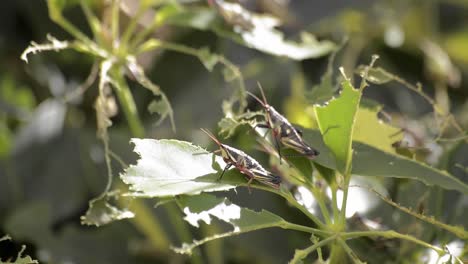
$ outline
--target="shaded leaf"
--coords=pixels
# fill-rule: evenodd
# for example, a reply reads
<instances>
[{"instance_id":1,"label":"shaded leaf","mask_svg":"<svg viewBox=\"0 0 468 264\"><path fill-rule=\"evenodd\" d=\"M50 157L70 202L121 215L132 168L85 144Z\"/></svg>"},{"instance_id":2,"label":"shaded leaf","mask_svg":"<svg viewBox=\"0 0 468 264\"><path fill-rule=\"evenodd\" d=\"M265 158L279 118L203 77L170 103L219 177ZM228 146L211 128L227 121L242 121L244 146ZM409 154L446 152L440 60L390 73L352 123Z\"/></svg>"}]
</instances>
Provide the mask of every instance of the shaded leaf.
<instances>
[{"instance_id":1,"label":"shaded leaf","mask_svg":"<svg viewBox=\"0 0 468 264\"><path fill-rule=\"evenodd\" d=\"M316 106L315 110L320 130L323 136L324 141L335 157L337 168L344 175L350 164L353 130L353 126L355 122L355 116L359 105L359 101L361 96L361 92L355 89L352 85L349 79L345 79L342 83L342 90L339 97L330 101L324 106Z\"/></svg>"},{"instance_id":2,"label":"shaded leaf","mask_svg":"<svg viewBox=\"0 0 468 264\"><path fill-rule=\"evenodd\" d=\"M158 122L158 124L164 120L168 115L170 120L173 131L175 131L174 113L171 104L166 96L161 90L158 85L154 84L146 75L142 67L138 64L134 56L128 56L127 59L127 67L139 84L153 92L154 95L160 97L160 100L152 102L149 107L149 111L156 111L160 115L160 119Z\"/></svg>"},{"instance_id":3,"label":"shaded leaf","mask_svg":"<svg viewBox=\"0 0 468 264\"><path fill-rule=\"evenodd\" d=\"M79 227L75 222L67 222L60 225L60 229L52 233L52 226L55 223L51 217L53 210L47 202L38 201L29 204L18 206L16 210L6 218L4 227L7 232L16 239L29 241L37 247L39 261L46 263L136 263L130 254L128 248L128 241L137 239L134 228L129 225L122 222L118 225L110 225L105 228L92 229Z\"/></svg>"},{"instance_id":4,"label":"shaded leaf","mask_svg":"<svg viewBox=\"0 0 468 264\"><path fill-rule=\"evenodd\" d=\"M224 168L225 164L220 157L212 155L205 150L188 142L173 140L168 140L138 139L134 138L131 142L135 144L135 151L141 156L136 165L129 166L121 176L124 182L130 185L131 191L130 196L144 196L151 197L172 196L184 194L198 194L202 192L218 191L231 189L236 187L235 185L227 184L217 181L219 168ZM202 176L208 176L199 179Z\"/></svg>"},{"instance_id":5,"label":"shaded leaf","mask_svg":"<svg viewBox=\"0 0 468 264\"><path fill-rule=\"evenodd\" d=\"M111 222L123 219L132 218L134 217L134 213L126 209L120 209L114 206L109 203L110 194L106 194L102 196L94 199L89 202L89 207L85 215L80 217L82 225L92 225L99 226L107 224Z\"/></svg>"},{"instance_id":6,"label":"shaded leaf","mask_svg":"<svg viewBox=\"0 0 468 264\"><path fill-rule=\"evenodd\" d=\"M232 136L237 128L238 127L242 125L247 125L254 126L256 121L253 119L257 116L262 116L264 115L262 111L259 111L253 112L248 111L244 113L235 117L225 117L221 119L218 123L218 128L219 126L220 130L219 134L222 135L226 138L228 138Z\"/></svg>"},{"instance_id":7,"label":"shaded leaf","mask_svg":"<svg viewBox=\"0 0 468 264\"><path fill-rule=\"evenodd\" d=\"M323 104L327 102L333 98L336 94L339 88L338 85L333 83L333 64L337 51L330 56L327 69L324 75L322 76L320 84L313 86L312 89L305 92L305 97L308 102L313 105L316 104Z\"/></svg>"},{"instance_id":8,"label":"shaded leaf","mask_svg":"<svg viewBox=\"0 0 468 264\"><path fill-rule=\"evenodd\" d=\"M418 161L409 159L405 157L390 153L385 152L375 147L359 142L353 142L353 159L352 174L367 176L388 177L413 179L421 181L428 185L435 185L445 189L458 191L468 195L468 185L445 171L438 170ZM314 162L333 170L338 169L332 153L325 144L318 131L305 129L303 133L305 140L313 145L321 154L314 159Z\"/></svg>"},{"instance_id":9,"label":"shaded leaf","mask_svg":"<svg viewBox=\"0 0 468 264\"><path fill-rule=\"evenodd\" d=\"M211 53L209 49L206 47L199 49L198 57L208 71L212 71L214 67L219 61L219 56L216 54Z\"/></svg>"},{"instance_id":10,"label":"shaded leaf","mask_svg":"<svg viewBox=\"0 0 468 264\"><path fill-rule=\"evenodd\" d=\"M220 238L227 237L243 233L271 227L279 227L285 223L284 219L270 212L264 210L257 212L244 208L232 203L226 198L218 198L212 195L206 194L202 194L197 196L183 196L178 199L178 203L186 215L184 219L192 225L199 228L199 221L203 221L209 225L214 217L229 224L233 227L232 231L211 236L198 241L196 240L189 244L184 243L181 248L175 248L176 253L190 254L194 248L212 240Z\"/></svg>"},{"instance_id":11,"label":"shaded leaf","mask_svg":"<svg viewBox=\"0 0 468 264\"><path fill-rule=\"evenodd\" d=\"M0 259L0 263L5 264L29 264L40 263L36 260L33 260L30 256L26 255L27 256L22 256L25 249L26 249L26 245L22 245L21 249L17 254L16 258L14 260L10 259L7 259L6 262L5 262ZM0 242L5 241L10 241L13 239L8 235L4 235L6 236L0 237Z\"/></svg>"}]
</instances>

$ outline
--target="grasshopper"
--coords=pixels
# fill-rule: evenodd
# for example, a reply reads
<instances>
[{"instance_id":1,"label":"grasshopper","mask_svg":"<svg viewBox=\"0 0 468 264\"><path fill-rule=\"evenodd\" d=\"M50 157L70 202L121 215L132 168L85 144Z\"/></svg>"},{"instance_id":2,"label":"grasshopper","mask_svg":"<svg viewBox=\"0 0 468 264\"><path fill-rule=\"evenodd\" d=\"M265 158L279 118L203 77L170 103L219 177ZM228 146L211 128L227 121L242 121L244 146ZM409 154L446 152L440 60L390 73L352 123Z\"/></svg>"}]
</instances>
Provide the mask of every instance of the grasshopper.
<instances>
[{"instance_id":1,"label":"grasshopper","mask_svg":"<svg viewBox=\"0 0 468 264\"><path fill-rule=\"evenodd\" d=\"M270 105L268 103L262 88L259 83L259 86L263 100L261 100L251 92L247 91L247 93L251 96L263 106L265 113L266 124L258 124L254 127L259 127L271 129L276 146L276 148L280 158L280 163L282 157L280 147L280 143L285 146L289 148L293 149L311 159L312 159L319 155L319 151L316 150L310 146L303 140L302 135L302 131L296 128L282 115L277 111Z\"/></svg>"},{"instance_id":2,"label":"grasshopper","mask_svg":"<svg viewBox=\"0 0 468 264\"><path fill-rule=\"evenodd\" d=\"M219 146L218 150L213 151L213 153L219 153L227 165L226 166L218 179L219 180L221 179L226 171L233 166L237 169L249 179L248 184L250 191L250 184L254 179L264 184L272 187L278 190L282 179L278 176L273 174L265 169L253 158L247 154L242 151L227 145L221 143L212 133L205 129L200 129L205 133Z\"/></svg>"}]
</instances>

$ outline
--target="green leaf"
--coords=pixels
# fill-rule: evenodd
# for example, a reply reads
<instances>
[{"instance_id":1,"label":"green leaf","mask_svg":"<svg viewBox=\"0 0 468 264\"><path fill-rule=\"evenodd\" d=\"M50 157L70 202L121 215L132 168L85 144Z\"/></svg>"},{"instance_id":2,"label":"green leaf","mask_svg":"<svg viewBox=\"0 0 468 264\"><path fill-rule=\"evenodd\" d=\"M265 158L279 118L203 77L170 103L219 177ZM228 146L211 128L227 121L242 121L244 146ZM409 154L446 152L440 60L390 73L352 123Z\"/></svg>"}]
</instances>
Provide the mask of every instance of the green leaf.
<instances>
[{"instance_id":1,"label":"green leaf","mask_svg":"<svg viewBox=\"0 0 468 264\"><path fill-rule=\"evenodd\" d=\"M216 64L219 62L219 56L210 52L209 48L205 47L199 50L198 57L203 64L206 68L207 70L211 72Z\"/></svg>"},{"instance_id":2,"label":"green leaf","mask_svg":"<svg viewBox=\"0 0 468 264\"><path fill-rule=\"evenodd\" d=\"M80 217L82 225L90 225L99 226L107 224L111 222L123 219L134 218L134 213L126 209L120 209L114 206L109 203L109 198L116 195L108 194L107 193L101 197L93 199L89 202L89 207L85 215Z\"/></svg>"},{"instance_id":3,"label":"green leaf","mask_svg":"<svg viewBox=\"0 0 468 264\"><path fill-rule=\"evenodd\" d=\"M154 96L160 97L159 100L152 101L148 107L148 110L153 113L156 112L161 116L157 123L158 124L165 120L166 117L169 117L170 121L173 131L175 131L174 113L171 105L168 99L165 94L161 90L158 85L154 84L146 75L143 68L137 63L136 58L132 56L128 56L126 61L127 65L126 65L129 70L133 75L136 80L139 84L153 92Z\"/></svg>"},{"instance_id":4,"label":"green leaf","mask_svg":"<svg viewBox=\"0 0 468 264\"><path fill-rule=\"evenodd\" d=\"M396 154L396 150L392 146L393 143L397 141L402 139L403 135L402 133L397 133L400 132L400 128L393 127L383 122L378 118L378 114L382 108L380 105L371 109L369 108L359 107L356 116L353 135L353 141L357 141L362 142L375 147L386 152L392 153Z\"/></svg>"},{"instance_id":5,"label":"green leaf","mask_svg":"<svg viewBox=\"0 0 468 264\"><path fill-rule=\"evenodd\" d=\"M178 203L186 215L184 219L192 225L198 228L200 221L204 221L206 224L210 224L214 217L229 224L233 227L232 231L211 236L198 241L196 240L189 244L184 243L181 248L174 249L177 253L186 254L190 254L194 248L210 241L220 238L232 236L251 231L272 227L281 227L286 221L280 217L270 212L263 210L259 212L253 211L249 209L243 208L231 203L227 198L220 198L207 194L202 194L197 196L183 196L178 199Z\"/></svg>"},{"instance_id":6,"label":"green leaf","mask_svg":"<svg viewBox=\"0 0 468 264\"><path fill-rule=\"evenodd\" d=\"M134 151L141 155L136 165L129 166L121 176L124 182L130 185L131 191L130 196L136 196L157 197L172 196L184 194L198 194L202 192L207 192L228 190L237 187L234 185L224 183L231 178L227 172L222 182L217 180L219 171L226 166L222 158L209 153L205 150L188 142L175 140L168 140L138 139L135 138L130 141L136 145ZM240 178L238 182L243 181Z\"/></svg>"},{"instance_id":7,"label":"green leaf","mask_svg":"<svg viewBox=\"0 0 468 264\"><path fill-rule=\"evenodd\" d=\"M305 92L305 97L308 102L313 105L316 104L323 104L327 102L333 98L339 88L338 85L333 83L333 64L335 56L337 52L336 50L329 58L327 70L321 79L321 83L312 87L312 89Z\"/></svg>"},{"instance_id":8,"label":"green leaf","mask_svg":"<svg viewBox=\"0 0 468 264\"><path fill-rule=\"evenodd\" d=\"M445 189L458 191L468 195L468 185L446 172L430 167L423 163L398 155L392 153L388 153L377 148L360 142L353 142L353 159L352 174L364 176L390 177L395 178L404 178L418 180L423 182L428 185L435 185ZM314 162L336 171L338 167L333 157L333 153L325 144L318 131L304 129L304 139L316 148L321 154L314 159Z\"/></svg>"},{"instance_id":9,"label":"green leaf","mask_svg":"<svg viewBox=\"0 0 468 264\"><path fill-rule=\"evenodd\" d=\"M342 174L345 174L351 161L351 147L353 132L353 127L357 110L359 105L359 101L361 96L361 92L353 87L349 79L346 78L342 83L342 88L343 88L339 97L330 101L324 106L316 106L315 110L320 130L323 136L324 141L335 157L337 168Z\"/></svg>"}]
</instances>

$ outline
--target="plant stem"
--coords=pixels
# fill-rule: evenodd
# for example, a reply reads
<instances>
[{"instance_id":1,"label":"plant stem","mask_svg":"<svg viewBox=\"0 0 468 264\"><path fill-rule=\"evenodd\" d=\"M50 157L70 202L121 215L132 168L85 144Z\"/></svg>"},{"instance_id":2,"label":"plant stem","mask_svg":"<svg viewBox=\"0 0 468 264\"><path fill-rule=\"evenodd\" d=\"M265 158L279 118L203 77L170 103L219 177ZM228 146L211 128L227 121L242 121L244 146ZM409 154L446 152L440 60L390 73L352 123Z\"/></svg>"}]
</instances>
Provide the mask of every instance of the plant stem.
<instances>
[{"instance_id":1,"label":"plant stem","mask_svg":"<svg viewBox=\"0 0 468 264\"><path fill-rule=\"evenodd\" d=\"M127 83L125 79L122 75L119 68L111 70L110 74L115 81L116 88L115 90L120 103L130 128L132 135L135 137L143 138L144 134L144 128L138 115L137 109L132 95Z\"/></svg>"},{"instance_id":2,"label":"plant stem","mask_svg":"<svg viewBox=\"0 0 468 264\"><path fill-rule=\"evenodd\" d=\"M388 238L398 238L404 240L410 241L419 245L432 249L438 253L439 254L444 254L445 252L443 249L432 245L428 243L418 239L410 235L402 234L392 230L388 230L390 231L365 231L349 232L341 234L341 237L346 240L348 239L352 239L365 236L369 237L378 236Z\"/></svg>"},{"instance_id":3,"label":"plant stem","mask_svg":"<svg viewBox=\"0 0 468 264\"><path fill-rule=\"evenodd\" d=\"M348 255L351 260L356 264L364 264L357 256L353 250L349 247L343 239L340 238L336 240L338 241L338 242L342 247Z\"/></svg>"},{"instance_id":4,"label":"plant stem","mask_svg":"<svg viewBox=\"0 0 468 264\"><path fill-rule=\"evenodd\" d=\"M319 218L314 215L306 208L297 202L296 200L289 191L280 190L280 191L274 193L276 193L280 195L284 198L291 204L302 212L307 216L321 229L326 229L325 225ZM270 189L272 188L267 188Z\"/></svg>"},{"instance_id":5,"label":"plant stem","mask_svg":"<svg viewBox=\"0 0 468 264\"><path fill-rule=\"evenodd\" d=\"M325 204L323 197L323 193L319 190L316 188L312 186L309 186L309 190L311 191L315 198L318 204L325 221L325 223L329 225L331 224L331 220L330 215L328 209Z\"/></svg>"},{"instance_id":6,"label":"plant stem","mask_svg":"<svg viewBox=\"0 0 468 264\"><path fill-rule=\"evenodd\" d=\"M330 237L329 237L317 243L316 243L309 247L305 249L301 250L296 250L293 258L289 263L291 264L298 263L307 256L318 248L328 244L329 243L335 240L337 236L335 235Z\"/></svg>"},{"instance_id":7,"label":"plant stem","mask_svg":"<svg viewBox=\"0 0 468 264\"><path fill-rule=\"evenodd\" d=\"M166 210L177 235L182 242L191 243L193 239L190 231L188 228L186 223L182 220L182 216L179 209L176 204L172 203L168 203L165 207ZM199 249L195 249L197 250L191 256L191 261L195 264L199 264L203 263Z\"/></svg>"},{"instance_id":8,"label":"plant stem","mask_svg":"<svg viewBox=\"0 0 468 264\"><path fill-rule=\"evenodd\" d=\"M135 213L135 217L131 221L135 226L139 230L148 238L151 243L153 247L166 253L169 253L169 247L170 243L167 237L167 235L162 228L160 223L156 217L152 213L149 207L141 200L132 200L130 207L131 211ZM124 202L120 199L117 199L117 202L121 205L126 207L128 204L121 204Z\"/></svg>"},{"instance_id":9,"label":"plant stem","mask_svg":"<svg viewBox=\"0 0 468 264\"><path fill-rule=\"evenodd\" d=\"M113 44L112 42L113 48L116 48L115 45L116 44L119 37L119 31L120 11L120 0L114 0L112 1L111 12L111 30L112 38Z\"/></svg>"},{"instance_id":10,"label":"plant stem","mask_svg":"<svg viewBox=\"0 0 468 264\"><path fill-rule=\"evenodd\" d=\"M292 223L285 221L284 222L281 226L283 229L287 229L299 231L309 233L318 235L322 237L328 237L333 234L331 231L327 231L309 227Z\"/></svg>"}]
</instances>

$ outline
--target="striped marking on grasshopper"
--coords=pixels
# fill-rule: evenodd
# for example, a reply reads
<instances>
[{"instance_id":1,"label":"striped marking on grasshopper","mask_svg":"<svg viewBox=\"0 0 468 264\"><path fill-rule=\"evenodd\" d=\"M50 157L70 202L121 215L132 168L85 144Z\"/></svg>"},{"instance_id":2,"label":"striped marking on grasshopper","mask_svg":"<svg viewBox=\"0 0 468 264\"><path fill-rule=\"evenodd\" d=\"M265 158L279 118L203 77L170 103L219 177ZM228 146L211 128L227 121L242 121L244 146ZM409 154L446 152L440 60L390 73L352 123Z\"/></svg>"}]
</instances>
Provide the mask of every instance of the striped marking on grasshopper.
<instances>
[{"instance_id":1,"label":"striped marking on grasshopper","mask_svg":"<svg viewBox=\"0 0 468 264\"><path fill-rule=\"evenodd\" d=\"M243 174L249 179L248 185L250 191L250 183L254 180L279 190L281 179L278 175L275 175L262 167L259 162L247 154L242 151L222 143L209 131L202 128L201 130L205 133L218 145L219 149L212 152L215 153L219 153L227 165L226 166L218 179L221 179L226 171L233 166Z\"/></svg>"},{"instance_id":2,"label":"striped marking on grasshopper","mask_svg":"<svg viewBox=\"0 0 468 264\"><path fill-rule=\"evenodd\" d=\"M290 122L267 102L265 95L262 88L260 84L258 84L263 100L260 99L252 93L248 91L246 92L261 104L265 111L266 124L258 124L255 126L271 129L276 146L276 148L280 158L280 163L282 158L280 147L280 143L284 146L295 150L308 158L312 159L319 155L319 151L318 151L310 146L303 140L301 131L293 126Z\"/></svg>"}]
</instances>

